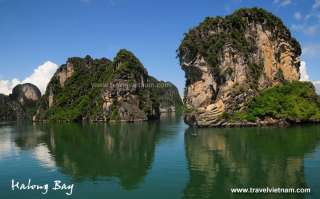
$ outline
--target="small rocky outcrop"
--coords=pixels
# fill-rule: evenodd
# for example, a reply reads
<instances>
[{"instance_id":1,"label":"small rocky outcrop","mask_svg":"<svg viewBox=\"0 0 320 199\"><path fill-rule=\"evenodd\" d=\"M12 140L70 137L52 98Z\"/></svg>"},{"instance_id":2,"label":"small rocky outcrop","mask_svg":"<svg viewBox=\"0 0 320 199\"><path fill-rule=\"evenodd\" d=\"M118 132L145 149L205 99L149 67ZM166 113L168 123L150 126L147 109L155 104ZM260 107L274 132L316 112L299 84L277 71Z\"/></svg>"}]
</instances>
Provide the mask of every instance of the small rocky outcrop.
<instances>
[{"instance_id":1,"label":"small rocky outcrop","mask_svg":"<svg viewBox=\"0 0 320 199\"><path fill-rule=\"evenodd\" d=\"M266 89L285 82L299 81L299 73L301 49L299 44L292 36L280 19L265 10L257 8L251 9L241 9L228 16L222 17L208 17L199 25L188 32L184 38L178 50L178 55L182 68L185 72L186 80L186 86L184 99L185 107L185 121L192 126L224 126L228 125L228 116L232 115L238 112L245 112L251 100L261 92ZM248 125L256 125L257 121L247 122Z\"/></svg>"},{"instance_id":2,"label":"small rocky outcrop","mask_svg":"<svg viewBox=\"0 0 320 199\"><path fill-rule=\"evenodd\" d=\"M13 89L12 93L8 96L1 94L0 95L0 121L12 121L30 119L33 114L38 101L41 97L41 93L39 89L34 85L29 83L25 84L22 84L18 85Z\"/></svg>"},{"instance_id":3,"label":"small rocky outcrop","mask_svg":"<svg viewBox=\"0 0 320 199\"><path fill-rule=\"evenodd\" d=\"M154 119L158 119L160 115L160 106L162 102L159 97L162 89L157 87L160 82L154 78L148 75L147 71L139 60L130 52L126 50L120 50L116 56L112 61L106 58L98 59L94 59L89 56L82 58L77 57L69 58L66 64L62 65L57 71L51 80L47 87L45 95L41 99L37 112L32 119L35 121L87 121L96 122L119 121L141 121ZM169 105L175 107L182 104L181 99L179 104L173 103ZM169 89L177 90L171 83ZM180 96L172 96L175 100L180 99Z\"/></svg>"},{"instance_id":4,"label":"small rocky outcrop","mask_svg":"<svg viewBox=\"0 0 320 199\"><path fill-rule=\"evenodd\" d=\"M23 84L22 84L15 86L10 97L15 100L19 102L22 106L35 106L38 100L40 100L41 96L41 93L39 89L35 85L29 83Z\"/></svg>"}]
</instances>

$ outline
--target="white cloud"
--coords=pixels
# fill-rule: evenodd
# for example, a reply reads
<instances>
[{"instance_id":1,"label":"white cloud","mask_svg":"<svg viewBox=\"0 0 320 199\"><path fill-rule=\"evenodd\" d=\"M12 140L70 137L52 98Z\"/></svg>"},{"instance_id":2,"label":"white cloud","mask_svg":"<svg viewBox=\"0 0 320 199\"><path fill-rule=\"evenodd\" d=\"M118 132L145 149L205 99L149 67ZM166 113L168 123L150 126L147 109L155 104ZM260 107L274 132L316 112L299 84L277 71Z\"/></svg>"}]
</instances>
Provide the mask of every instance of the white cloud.
<instances>
[{"instance_id":1,"label":"white cloud","mask_svg":"<svg viewBox=\"0 0 320 199\"><path fill-rule=\"evenodd\" d=\"M309 81L309 76L307 72L306 63L307 62L301 61L300 70L300 81Z\"/></svg>"},{"instance_id":2,"label":"white cloud","mask_svg":"<svg viewBox=\"0 0 320 199\"><path fill-rule=\"evenodd\" d=\"M303 45L302 51L302 55L306 58L314 58L319 56L320 48L320 44L309 44L304 46Z\"/></svg>"},{"instance_id":3,"label":"white cloud","mask_svg":"<svg viewBox=\"0 0 320 199\"><path fill-rule=\"evenodd\" d=\"M292 24L291 27L292 30L295 31L299 32L303 30L303 25L301 24Z\"/></svg>"},{"instance_id":4,"label":"white cloud","mask_svg":"<svg viewBox=\"0 0 320 199\"><path fill-rule=\"evenodd\" d=\"M306 62L302 61L301 60L300 71L300 81L310 81L310 80L307 70ZM311 81L314 85L316 89L316 91L319 95L320 93L320 81Z\"/></svg>"},{"instance_id":5,"label":"white cloud","mask_svg":"<svg viewBox=\"0 0 320 199\"><path fill-rule=\"evenodd\" d=\"M42 93L44 93L47 85L52 77L56 71L58 67L58 65L52 62L48 61L47 61L34 70L34 72L21 83L31 83L35 85L39 88Z\"/></svg>"},{"instance_id":6,"label":"white cloud","mask_svg":"<svg viewBox=\"0 0 320 199\"><path fill-rule=\"evenodd\" d=\"M314 14L310 13L306 15L304 19L307 20L308 20L314 16L312 15Z\"/></svg>"},{"instance_id":7,"label":"white cloud","mask_svg":"<svg viewBox=\"0 0 320 199\"><path fill-rule=\"evenodd\" d=\"M6 158L11 156L11 157L19 155L20 151L20 149L15 145L13 141L14 139L13 129L10 127L1 127L0 130L0 161Z\"/></svg>"},{"instance_id":8,"label":"white cloud","mask_svg":"<svg viewBox=\"0 0 320 199\"><path fill-rule=\"evenodd\" d=\"M315 0L315 1L312 7L314 9L316 9L320 8L320 0Z\"/></svg>"},{"instance_id":9,"label":"white cloud","mask_svg":"<svg viewBox=\"0 0 320 199\"><path fill-rule=\"evenodd\" d=\"M317 94L319 94L320 96L320 81L314 81L313 83L316 89Z\"/></svg>"},{"instance_id":10,"label":"white cloud","mask_svg":"<svg viewBox=\"0 0 320 199\"><path fill-rule=\"evenodd\" d=\"M319 31L319 25L317 24L313 25L301 24L292 24L291 27L292 30L297 32L301 32L308 36L317 36L317 35Z\"/></svg>"},{"instance_id":11,"label":"white cloud","mask_svg":"<svg viewBox=\"0 0 320 199\"><path fill-rule=\"evenodd\" d=\"M277 4L280 4L280 6L286 6L292 3L292 1L290 0L274 0L273 2Z\"/></svg>"},{"instance_id":12,"label":"white cloud","mask_svg":"<svg viewBox=\"0 0 320 199\"><path fill-rule=\"evenodd\" d=\"M38 145L34 150L33 152L34 156L41 164L41 165L50 169L54 169L56 166L55 162L47 147L44 145Z\"/></svg>"},{"instance_id":13,"label":"white cloud","mask_svg":"<svg viewBox=\"0 0 320 199\"><path fill-rule=\"evenodd\" d=\"M52 62L48 61L43 64L37 67L30 76L29 76L22 81L18 80L20 79L15 78L11 80L0 80L0 93L5 94L7 95L11 93L13 88L17 85L23 83L31 83L37 86L40 90L42 94L44 93L47 85L54 74L58 67L58 65Z\"/></svg>"},{"instance_id":14,"label":"white cloud","mask_svg":"<svg viewBox=\"0 0 320 199\"><path fill-rule=\"evenodd\" d=\"M312 26L308 26L302 31L307 35L312 35L310 36L315 35L316 35L318 31L318 26L316 25L310 25Z\"/></svg>"},{"instance_id":15,"label":"white cloud","mask_svg":"<svg viewBox=\"0 0 320 199\"><path fill-rule=\"evenodd\" d=\"M299 12L295 12L294 14L294 18L297 20L301 20L303 17L301 13Z\"/></svg>"},{"instance_id":16,"label":"white cloud","mask_svg":"<svg viewBox=\"0 0 320 199\"><path fill-rule=\"evenodd\" d=\"M3 94L7 95L11 93L13 88L18 84L22 83L19 81L21 80L15 79L11 79L13 80L0 80L0 93Z\"/></svg>"}]
</instances>

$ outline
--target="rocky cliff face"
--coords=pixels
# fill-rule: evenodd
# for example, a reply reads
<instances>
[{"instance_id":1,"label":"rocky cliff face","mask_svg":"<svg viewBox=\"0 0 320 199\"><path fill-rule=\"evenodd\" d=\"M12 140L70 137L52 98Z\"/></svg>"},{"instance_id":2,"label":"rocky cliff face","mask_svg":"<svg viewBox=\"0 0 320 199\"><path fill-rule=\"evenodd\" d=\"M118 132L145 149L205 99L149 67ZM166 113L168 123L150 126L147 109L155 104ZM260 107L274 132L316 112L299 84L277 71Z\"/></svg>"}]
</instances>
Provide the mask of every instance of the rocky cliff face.
<instances>
[{"instance_id":1,"label":"rocky cliff face","mask_svg":"<svg viewBox=\"0 0 320 199\"><path fill-rule=\"evenodd\" d=\"M175 86L175 85L170 82L160 81L156 80L154 77L150 77L149 80L150 85L156 85L153 90L156 93L157 99L159 103L159 110L161 115L166 116L169 114L176 113L180 113L182 112L183 104L179 94L178 90Z\"/></svg>"},{"instance_id":2,"label":"rocky cliff face","mask_svg":"<svg viewBox=\"0 0 320 199\"><path fill-rule=\"evenodd\" d=\"M250 9L240 9L231 15L224 17L207 18L198 26L192 29L187 33L178 50L178 54L182 68L185 72L187 78L184 100L186 108L186 112L185 121L192 126L221 126L224 121L223 114L231 114L245 109L250 99L258 94L262 90L287 81L299 80L300 55L301 51L299 43L293 38L288 30L281 21L281 20L264 10L256 8Z\"/></svg>"},{"instance_id":3,"label":"rocky cliff face","mask_svg":"<svg viewBox=\"0 0 320 199\"><path fill-rule=\"evenodd\" d=\"M41 92L40 91L35 85L27 83L28 84L24 84L18 85L13 89L12 93L8 96L0 94L0 121L11 121L22 120L30 118L34 113L34 111L35 107L41 96Z\"/></svg>"},{"instance_id":4,"label":"rocky cliff face","mask_svg":"<svg viewBox=\"0 0 320 199\"><path fill-rule=\"evenodd\" d=\"M0 121L13 121L20 120L24 118L25 118L25 113L21 105L21 104L16 101L10 99L10 97L2 94L0 94Z\"/></svg>"},{"instance_id":5,"label":"rocky cliff face","mask_svg":"<svg viewBox=\"0 0 320 199\"><path fill-rule=\"evenodd\" d=\"M51 120L54 121L80 121L84 120L89 121L140 121L160 118L160 102L158 98L158 91L157 86L159 81L148 75L147 71L138 59L130 52L121 49L113 61L104 58L100 59L93 59L89 56L82 58L72 58L68 59L67 63L61 66L51 80L44 95L41 100L40 105L33 119L35 121ZM178 96L172 96L175 98L181 98Z\"/></svg>"}]
</instances>

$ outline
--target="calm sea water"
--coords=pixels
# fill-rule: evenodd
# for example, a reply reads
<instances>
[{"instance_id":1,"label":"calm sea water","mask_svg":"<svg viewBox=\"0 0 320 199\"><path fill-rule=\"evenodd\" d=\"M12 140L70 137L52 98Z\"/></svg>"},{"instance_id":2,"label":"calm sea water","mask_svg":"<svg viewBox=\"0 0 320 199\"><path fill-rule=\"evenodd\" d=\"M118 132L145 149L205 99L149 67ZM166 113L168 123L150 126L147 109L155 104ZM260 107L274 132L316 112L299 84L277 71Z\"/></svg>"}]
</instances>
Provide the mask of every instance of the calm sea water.
<instances>
[{"instance_id":1,"label":"calm sea water","mask_svg":"<svg viewBox=\"0 0 320 199\"><path fill-rule=\"evenodd\" d=\"M148 122L132 124L115 124L111 125L103 124L39 124L35 125L31 124L4 123L0 124L0 199L41 198L72 198L82 199L94 198L127 199L186 198L215 198L219 199L238 198L309 198L316 199L320 198L320 126L312 125L302 127L278 128L206 129L192 129L185 125L180 117L171 117L158 122ZM41 185L46 184L53 185L53 180L60 180L67 184L74 184L73 194L68 196L62 191L49 191L46 195L42 195L40 190L32 191L11 191L11 179L24 183L31 179L33 184ZM235 187L311 187L312 194L232 194L229 189Z\"/></svg>"}]
</instances>

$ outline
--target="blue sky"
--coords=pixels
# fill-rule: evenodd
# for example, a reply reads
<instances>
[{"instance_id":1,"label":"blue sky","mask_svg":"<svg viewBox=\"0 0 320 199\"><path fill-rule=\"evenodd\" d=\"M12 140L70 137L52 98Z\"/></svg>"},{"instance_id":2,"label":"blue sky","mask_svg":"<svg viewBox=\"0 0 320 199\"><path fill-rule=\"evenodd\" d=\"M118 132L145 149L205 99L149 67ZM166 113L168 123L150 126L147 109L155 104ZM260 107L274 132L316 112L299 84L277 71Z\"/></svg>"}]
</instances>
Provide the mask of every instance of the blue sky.
<instances>
[{"instance_id":1,"label":"blue sky","mask_svg":"<svg viewBox=\"0 0 320 199\"><path fill-rule=\"evenodd\" d=\"M24 79L33 73L34 69L46 61L51 61L59 65L65 62L68 57L75 56L84 56L88 54L95 58L104 57L113 58L119 49L125 48L135 53L151 74L158 79L170 81L177 85L181 94L185 84L184 73L180 68L176 54L176 50L183 37L184 33L201 22L207 16L226 15L241 7L263 7L281 18L301 44L303 51L302 60L306 61L309 74L311 80L319 80L320 74L319 66L320 62L320 0L227 0L223 1L213 0L142 0L138 1L126 0L13 0L0 0L0 80Z\"/></svg>"}]
</instances>

